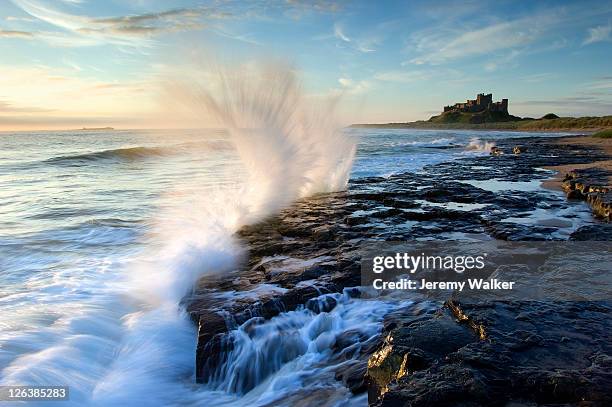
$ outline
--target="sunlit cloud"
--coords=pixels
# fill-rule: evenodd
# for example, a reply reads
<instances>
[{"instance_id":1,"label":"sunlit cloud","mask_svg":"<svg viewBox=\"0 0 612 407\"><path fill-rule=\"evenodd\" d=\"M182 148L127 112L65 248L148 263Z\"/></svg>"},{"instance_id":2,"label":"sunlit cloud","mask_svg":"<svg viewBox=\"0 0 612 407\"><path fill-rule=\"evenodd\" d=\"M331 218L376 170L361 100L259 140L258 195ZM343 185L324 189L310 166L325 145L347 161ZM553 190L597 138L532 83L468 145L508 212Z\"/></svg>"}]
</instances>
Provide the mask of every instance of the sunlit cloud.
<instances>
[{"instance_id":1,"label":"sunlit cloud","mask_svg":"<svg viewBox=\"0 0 612 407\"><path fill-rule=\"evenodd\" d=\"M71 117L79 117L112 116L120 112L124 115L139 115L150 110L155 107L155 84L152 78L135 81L119 81L113 82L94 80L90 78L71 75L67 72L47 67L14 67L3 65L0 69L0 88L2 92L2 101L0 101L0 118L4 120L9 116L15 118L17 114L36 114L38 118ZM36 107L32 107L32 101L36 101Z\"/></svg>"},{"instance_id":2,"label":"sunlit cloud","mask_svg":"<svg viewBox=\"0 0 612 407\"><path fill-rule=\"evenodd\" d=\"M16 106L12 104L5 101L0 100L0 114L5 113L11 113L9 114L18 113L41 113L52 112L53 109L42 108L38 107Z\"/></svg>"},{"instance_id":3,"label":"sunlit cloud","mask_svg":"<svg viewBox=\"0 0 612 407\"><path fill-rule=\"evenodd\" d=\"M11 30L4 30L0 29L0 38L15 38L28 39L32 39L34 38L34 34L30 32L25 31Z\"/></svg>"},{"instance_id":4,"label":"sunlit cloud","mask_svg":"<svg viewBox=\"0 0 612 407\"><path fill-rule=\"evenodd\" d=\"M27 17L8 16L7 16L5 19L7 21L14 21L33 22L37 20L35 18Z\"/></svg>"},{"instance_id":5,"label":"sunlit cloud","mask_svg":"<svg viewBox=\"0 0 612 407\"><path fill-rule=\"evenodd\" d=\"M31 0L13 0L13 2L29 15L65 31L56 33L44 32L31 32L31 37L39 38L53 45L66 46L88 46L106 43L127 46L151 46L149 39L155 35L162 33L203 29L204 25L201 19L220 19L228 17L228 13L206 8L174 9L156 13L148 13L124 16L96 18L68 13L55 9L43 2Z\"/></svg>"}]
</instances>

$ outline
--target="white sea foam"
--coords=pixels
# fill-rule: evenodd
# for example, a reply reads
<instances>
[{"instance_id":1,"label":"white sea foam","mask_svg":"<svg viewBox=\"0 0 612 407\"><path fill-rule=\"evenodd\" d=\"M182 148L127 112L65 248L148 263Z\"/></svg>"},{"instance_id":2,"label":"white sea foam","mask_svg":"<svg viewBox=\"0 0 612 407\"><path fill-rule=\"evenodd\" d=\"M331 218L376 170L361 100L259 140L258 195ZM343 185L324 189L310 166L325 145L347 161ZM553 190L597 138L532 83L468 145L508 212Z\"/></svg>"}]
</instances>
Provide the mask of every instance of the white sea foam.
<instances>
[{"instance_id":1,"label":"white sea foam","mask_svg":"<svg viewBox=\"0 0 612 407\"><path fill-rule=\"evenodd\" d=\"M203 395L186 392L193 381L195 335L194 328L178 304L202 274L223 272L233 268L240 261L241 249L232 236L240 226L252 223L277 212L297 199L314 193L340 190L346 187L356 146L337 129L330 109L314 109L308 105L294 72L279 66L262 68L246 77L241 68L218 73L222 91L214 93L197 76L179 86L177 102L188 104L195 110L206 109L223 123L243 165L247 176L243 183L230 188L187 193L169 191L160 204L161 210L153 228L146 238L146 248L137 258L97 270L86 270L66 276L84 296L70 296L79 299L78 305L58 301L53 310L41 309L54 314L48 326L12 336L0 357L6 364L0 374L1 384L70 385L71 405L167 405L196 403ZM221 395L214 398L218 403L235 401L235 395ZM66 281L58 276L57 294L66 293ZM40 307L54 306L52 300Z\"/></svg>"},{"instance_id":2,"label":"white sea foam","mask_svg":"<svg viewBox=\"0 0 612 407\"><path fill-rule=\"evenodd\" d=\"M481 152L490 152L491 148L496 146L495 142L488 141L483 141L478 138L471 138L466 148L466 150Z\"/></svg>"}]
</instances>

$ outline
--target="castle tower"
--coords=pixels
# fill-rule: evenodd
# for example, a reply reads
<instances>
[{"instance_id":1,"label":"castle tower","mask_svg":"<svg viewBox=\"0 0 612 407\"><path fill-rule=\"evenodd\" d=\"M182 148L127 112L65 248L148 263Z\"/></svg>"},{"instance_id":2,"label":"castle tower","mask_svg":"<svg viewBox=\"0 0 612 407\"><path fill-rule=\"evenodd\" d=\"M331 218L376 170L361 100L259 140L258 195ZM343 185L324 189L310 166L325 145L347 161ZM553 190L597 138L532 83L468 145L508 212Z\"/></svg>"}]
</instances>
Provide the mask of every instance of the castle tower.
<instances>
[{"instance_id":1,"label":"castle tower","mask_svg":"<svg viewBox=\"0 0 612 407\"><path fill-rule=\"evenodd\" d=\"M501 102L501 111L507 114L508 112L508 100L507 98L503 98Z\"/></svg>"}]
</instances>

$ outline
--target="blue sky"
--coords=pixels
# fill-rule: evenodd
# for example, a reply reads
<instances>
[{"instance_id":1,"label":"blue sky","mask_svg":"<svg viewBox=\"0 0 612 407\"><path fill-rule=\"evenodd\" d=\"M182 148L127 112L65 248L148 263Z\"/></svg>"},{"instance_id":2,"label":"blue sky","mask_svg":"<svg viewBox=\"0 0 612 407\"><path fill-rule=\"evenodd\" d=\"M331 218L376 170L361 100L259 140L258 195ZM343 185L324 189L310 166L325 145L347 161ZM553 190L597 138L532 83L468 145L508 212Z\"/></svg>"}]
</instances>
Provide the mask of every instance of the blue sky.
<instances>
[{"instance_id":1,"label":"blue sky","mask_svg":"<svg viewBox=\"0 0 612 407\"><path fill-rule=\"evenodd\" d=\"M603 1L397 1L268 1L56 0L6 0L0 3L0 129L25 128L56 128L103 124L130 127L175 126L158 120L162 107L157 86L159 79L173 67L185 65L194 52L236 64L268 59L287 60L300 71L306 93L314 98L342 94L342 123L403 121L427 118L448 104L474 97L478 91L492 92L495 99L509 97L511 114L536 117L549 112L565 115L612 115L612 3Z\"/></svg>"}]
</instances>

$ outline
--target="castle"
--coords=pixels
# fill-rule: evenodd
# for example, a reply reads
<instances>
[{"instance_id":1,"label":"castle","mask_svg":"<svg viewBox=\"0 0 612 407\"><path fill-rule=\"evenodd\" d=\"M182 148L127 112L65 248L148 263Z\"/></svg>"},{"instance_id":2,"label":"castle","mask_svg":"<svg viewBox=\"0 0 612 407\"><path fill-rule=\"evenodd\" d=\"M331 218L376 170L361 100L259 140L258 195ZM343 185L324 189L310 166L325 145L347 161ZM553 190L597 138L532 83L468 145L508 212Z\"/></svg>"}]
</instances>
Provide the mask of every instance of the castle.
<instances>
[{"instance_id":1,"label":"castle","mask_svg":"<svg viewBox=\"0 0 612 407\"><path fill-rule=\"evenodd\" d=\"M475 100L468 100L464 103L457 103L454 105L444 107L444 112L470 112L474 113L487 110L493 112L500 112L508 114L508 99L503 99L497 102L493 102L491 93L488 94L480 93Z\"/></svg>"}]
</instances>

